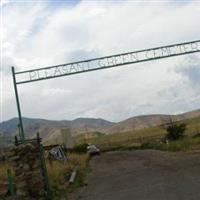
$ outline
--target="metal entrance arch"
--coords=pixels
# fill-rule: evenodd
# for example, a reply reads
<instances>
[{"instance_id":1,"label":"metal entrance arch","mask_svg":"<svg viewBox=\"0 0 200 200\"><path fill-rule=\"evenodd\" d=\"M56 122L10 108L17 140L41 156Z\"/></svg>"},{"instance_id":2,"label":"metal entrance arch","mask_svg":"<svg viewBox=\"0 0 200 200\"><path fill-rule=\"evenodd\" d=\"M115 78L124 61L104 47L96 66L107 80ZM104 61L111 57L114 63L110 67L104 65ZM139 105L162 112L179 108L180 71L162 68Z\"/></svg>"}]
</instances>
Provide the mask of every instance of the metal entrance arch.
<instances>
[{"instance_id":1,"label":"metal entrance arch","mask_svg":"<svg viewBox=\"0 0 200 200\"><path fill-rule=\"evenodd\" d=\"M46 67L17 72L15 72L15 68L12 66L12 71L13 81L16 99L19 121L19 136L23 143L25 139L24 130L21 112L19 99L17 85L22 84L39 81L66 76L82 73L105 69L115 67L143 62L165 58L177 56L194 53L200 52L200 40L193 41L165 46L163 46L142 50L125 53L96 58L92 59L75 62Z\"/></svg>"}]
</instances>

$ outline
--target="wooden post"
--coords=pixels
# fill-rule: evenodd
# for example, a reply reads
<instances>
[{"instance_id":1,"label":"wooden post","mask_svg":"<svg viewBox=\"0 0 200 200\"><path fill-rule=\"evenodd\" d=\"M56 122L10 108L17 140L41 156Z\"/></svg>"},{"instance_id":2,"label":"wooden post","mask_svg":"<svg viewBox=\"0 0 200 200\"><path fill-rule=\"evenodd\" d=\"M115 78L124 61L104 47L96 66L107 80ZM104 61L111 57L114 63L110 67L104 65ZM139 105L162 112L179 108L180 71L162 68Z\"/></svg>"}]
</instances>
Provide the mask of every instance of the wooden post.
<instances>
[{"instance_id":1,"label":"wooden post","mask_svg":"<svg viewBox=\"0 0 200 200\"><path fill-rule=\"evenodd\" d=\"M9 191L11 196L15 196L15 194L14 183L12 182L14 182L13 179L11 172L11 170L9 169L7 169L7 174L9 185Z\"/></svg>"},{"instance_id":2,"label":"wooden post","mask_svg":"<svg viewBox=\"0 0 200 200\"><path fill-rule=\"evenodd\" d=\"M19 145L17 136L15 136L15 146L18 146Z\"/></svg>"}]
</instances>

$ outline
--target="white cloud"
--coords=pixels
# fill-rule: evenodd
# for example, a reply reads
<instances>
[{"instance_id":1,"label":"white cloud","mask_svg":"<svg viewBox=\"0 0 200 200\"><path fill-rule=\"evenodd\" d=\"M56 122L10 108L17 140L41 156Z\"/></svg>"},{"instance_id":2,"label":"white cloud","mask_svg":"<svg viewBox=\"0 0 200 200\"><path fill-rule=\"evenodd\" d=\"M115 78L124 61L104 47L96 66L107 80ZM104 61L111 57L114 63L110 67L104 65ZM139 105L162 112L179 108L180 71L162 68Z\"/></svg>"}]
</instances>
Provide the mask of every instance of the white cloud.
<instances>
[{"instance_id":1,"label":"white cloud","mask_svg":"<svg viewBox=\"0 0 200 200\"><path fill-rule=\"evenodd\" d=\"M8 0L1 0L1 6L5 5L11 2Z\"/></svg>"},{"instance_id":2,"label":"white cloud","mask_svg":"<svg viewBox=\"0 0 200 200\"><path fill-rule=\"evenodd\" d=\"M194 2L178 5L171 2L138 3L129 1L121 3L109 2L94 2L84 1L74 6L50 7L45 3L38 3L8 4L3 11L3 20L4 24L3 35L3 100L0 107L4 109L3 120L16 116L15 102L10 69L11 65L17 66L17 70L24 70L68 62L75 60L148 48L162 45L199 39L200 23L200 2ZM171 113L182 112L200 107L199 88L192 86L193 76L188 71L200 63L198 55L194 57L192 62L186 61L192 57L188 55L156 61L79 75L24 85L19 87L23 115L30 117L36 117L54 119L70 119L78 117L100 117L115 121L135 115L154 113ZM200 83L200 79L195 77L196 84ZM187 65L187 71L186 67L181 68L182 65ZM194 68L199 72L199 68Z\"/></svg>"}]
</instances>

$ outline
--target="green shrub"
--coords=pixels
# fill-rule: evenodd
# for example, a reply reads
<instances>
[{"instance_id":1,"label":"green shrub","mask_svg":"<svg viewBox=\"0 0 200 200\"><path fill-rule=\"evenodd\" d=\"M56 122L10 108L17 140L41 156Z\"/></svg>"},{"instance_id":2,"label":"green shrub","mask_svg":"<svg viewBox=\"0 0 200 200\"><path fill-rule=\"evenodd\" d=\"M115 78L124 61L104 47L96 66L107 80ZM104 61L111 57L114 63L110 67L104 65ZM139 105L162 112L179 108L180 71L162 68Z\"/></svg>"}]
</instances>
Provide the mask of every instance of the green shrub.
<instances>
[{"instance_id":1,"label":"green shrub","mask_svg":"<svg viewBox=\"0 0 200 200\"><path fill-rule=\"evenodd\" d=\"M163 142L154 141L152 142L147 142L142 144L141 147L143 149L150 149L163 150L167 150L167 145L162 143Z\"/></svg>"},{"instance_id":2,"label":"green shrub","mask_svg":"<svg viewBox=\"0 0 200 200\"><path fill-rule=\"evenodd\" d=\"M195 138L200 138L200 132L198 133L197 133L192 137Z\"/></svg>"},{"instance_id":3,"label":"green shrub","mask_svg":"<svg viewBox=\"0 0 200 200\"><path fill-rule=\"evenodd\" d=\"M184 133L186 129L186 125L185 123L177 124L176 124L172 122L167 128L166 130L167 130L166 140L167 139L171 141L180 139L184 137Z\"/></svg>"},{"instance_id":4,"label":"green shrub","mask_svg":"<svg viewBox=\"0 0 200 200\"><path fill-rule=\"evenodd\" d=\"M73 152L80 153L86 153L87 152L87 148L88 144L86 143L82 143L84 144L79 144L75 146L74 145Z\"/></svg>"},{"instance_id":5,"label":"green shrub","mask_svg":"<svg viewBox=\"0 0 200 200\"><path fill-rule=\"evenodd\" d=\"M141 149L150 149L161 150L174 152L179 151L185 151L197 149L200 149L200 138L185 137L184 139L180 140L170 141L169 143L165 143L157 141L153 141L144 143L141 145Z\"/></svg>"}]
</instances>

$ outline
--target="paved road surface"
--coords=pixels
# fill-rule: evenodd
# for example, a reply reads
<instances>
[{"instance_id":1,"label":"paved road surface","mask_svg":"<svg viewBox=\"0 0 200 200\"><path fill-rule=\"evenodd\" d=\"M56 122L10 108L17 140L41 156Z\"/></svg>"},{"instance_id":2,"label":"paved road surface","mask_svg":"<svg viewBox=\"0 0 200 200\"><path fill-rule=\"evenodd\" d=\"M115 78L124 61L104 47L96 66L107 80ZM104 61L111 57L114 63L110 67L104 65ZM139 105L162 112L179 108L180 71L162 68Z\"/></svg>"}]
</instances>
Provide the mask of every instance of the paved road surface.
<instances>
[{"instance_id":1,"label":"paved road surface","mask_svg":"<svg viewBox=\"0 0 200 200\"><path fill-rule=\"evenodd\" d=\"M150 150L139 150L135 151L113 152L105 153L98 157L93 158L90 163L90 171L87 178L88 185L71 194L70 200L200 200L200 152L186 153L173 153Z\"/></svg>"}]
</instances>

